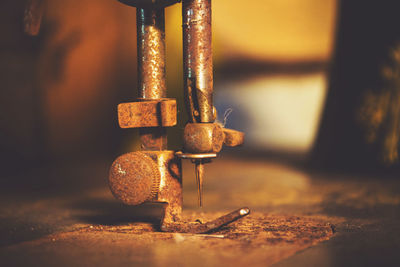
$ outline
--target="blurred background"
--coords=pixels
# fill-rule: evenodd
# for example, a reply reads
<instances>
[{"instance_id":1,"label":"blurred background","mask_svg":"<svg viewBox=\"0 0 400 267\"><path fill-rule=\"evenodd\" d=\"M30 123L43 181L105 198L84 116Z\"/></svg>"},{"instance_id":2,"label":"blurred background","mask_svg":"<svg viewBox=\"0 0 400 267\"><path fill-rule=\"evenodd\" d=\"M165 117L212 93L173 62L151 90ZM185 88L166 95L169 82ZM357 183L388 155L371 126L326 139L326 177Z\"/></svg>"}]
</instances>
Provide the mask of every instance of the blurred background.
<instances>
[{"instance_id":1,"label":"blurred background","mask_svg":"<svg viewBox=\"0 0 400 267\"><path fill-rule=\"evenodd\" d=\"M398 21L392 1L384 2L377 7L366 3L359 13L360 1L306 0L253 0L249 1L215 0L213 4L213 34L215 101L220 121L226 120L226 127L246 132L246 145L235 152L264 156L298 159L319 168L398 171L397 156L399 129L396 78L397 59L396 54L398 30L391 28ZM111 0L96 0L44 1L43 18L38 36L30 36L24 32L24 11L28 1L3 0L0 4L0 31L1 35L0 54L0 152L3 169L14 172L51 164L106 158L110 163L117 155L137 149L137 131L118 129L116 108L119 103L134 100L137 94L135 9ZM177 98L179 103L178 126L169 130L169 147L178 150L181 146L181 133L187 118L183 103L181 4L166 8L166 35L168 96Z\"/></svg>"}]
</instances>

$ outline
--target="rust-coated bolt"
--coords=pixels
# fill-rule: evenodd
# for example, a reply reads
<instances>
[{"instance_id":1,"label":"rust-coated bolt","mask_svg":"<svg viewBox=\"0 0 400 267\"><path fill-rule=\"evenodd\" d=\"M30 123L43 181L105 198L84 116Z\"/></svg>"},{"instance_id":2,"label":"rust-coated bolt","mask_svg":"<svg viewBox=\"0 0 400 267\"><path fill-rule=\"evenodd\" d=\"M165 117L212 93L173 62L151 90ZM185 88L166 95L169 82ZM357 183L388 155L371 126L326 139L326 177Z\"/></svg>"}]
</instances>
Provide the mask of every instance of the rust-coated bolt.
<instances>
[{"instance_id":1,"label":"rust-coated bolt","mask_svg":"<svg viewBox=\"0 0 400 267\"><path fill-rule=\"evenodd\" d=\"M219 125L215 123L189 123L185 125L183 137L184 149L185 153L217 153L221 151L224 140L223 128Z\"/></svg>"}]
</instances>

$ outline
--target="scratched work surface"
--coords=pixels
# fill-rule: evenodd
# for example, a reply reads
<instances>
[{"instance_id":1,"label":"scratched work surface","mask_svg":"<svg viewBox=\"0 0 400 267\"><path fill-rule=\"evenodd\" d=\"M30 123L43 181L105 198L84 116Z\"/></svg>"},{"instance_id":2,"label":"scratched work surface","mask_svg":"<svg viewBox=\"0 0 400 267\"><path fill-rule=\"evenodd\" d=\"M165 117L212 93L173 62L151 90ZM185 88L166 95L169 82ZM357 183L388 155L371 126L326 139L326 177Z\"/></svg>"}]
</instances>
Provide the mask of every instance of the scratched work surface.
<instances>
[{"instance_id":1,"label":"scratched work surface","mask_svg":"<svg viewBox=\"0 0 400 267\"><path fill-rule=\"evenodd\" d=\"M273 264L280 266L355 266L398 265L400 261L400 181L389 177L369 177L365 175L353 175L318 173L308 171L302 168L268 159L242 159L223 156L206 166L205 189L205 207L202 211L196 208L196 195L192 165L184 163L184 186L185 216L188 220L210 220L237 207L248 206L253 210L249 216L211 235L174 234L157 232L155 222L161 211L160 206L148 205L137 207L125 207L113 199L106 186L106 175L109 162L96 161L82 165L78 164L73 168L60 166L23 175L43 177L42 182L48 182L45 188L33 181L21 188L17 186L1 194L0 234L2 238L0 245L0 261L2 266L55 266L222 266L267 266Z\"/></svg>"}]
</instances>

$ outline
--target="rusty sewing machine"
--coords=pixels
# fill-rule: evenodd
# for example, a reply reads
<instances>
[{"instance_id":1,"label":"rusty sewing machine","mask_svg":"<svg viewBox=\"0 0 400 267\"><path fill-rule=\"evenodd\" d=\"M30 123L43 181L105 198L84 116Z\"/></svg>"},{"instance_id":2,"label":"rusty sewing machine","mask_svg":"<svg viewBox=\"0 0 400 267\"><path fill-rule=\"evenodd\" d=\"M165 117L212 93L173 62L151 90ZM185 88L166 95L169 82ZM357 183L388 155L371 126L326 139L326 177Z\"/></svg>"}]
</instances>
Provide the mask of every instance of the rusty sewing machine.
<instances>
[{"instance_id":1,"label":"rusty sewing machine","mask_svg":"<svg viewBox=\"0 0 400 267\"><path fill-rule=\"evenodd\" d=\"M183 136L184 149L178 152L167 150L167 136L166 127L176 126L177 120L177 104L175 99L166 98L165 63L165 25L164 10L167 6L175 4L180 0L120 0L120 2L137 8L138 91L138 98L136 102L122 103L118 106L118 120L121 128L139 128L141 151L131 152L118 157L111 166L109 178L110 189L115 197L127 205L137 205L147 202L155 202L164 203L164 215L160 224L161 231L174 232L208 233L249 214L249 208L242 208L207 223L184 222L181 218L182 206L182 184L181 159L190 159L195 165L195 174L198 191L198 203L202 206L202 192L204 165L217 156L223 145L230 146L242 145L245 135L238 131L224 128L215 122L217 113L213 105L213 69L211 39L211 0L182 0L184 72L184 93L190 121L185 126Z\"/></svg>"},{"instance_id":2,"label":"rusty sewing machine","mask_svg":"<svg viewBox=\"0 0 400 267\"><path fill-rule=\"evenodd\" d=\"M207 223L186 222L181 219L183 198L182 193L182 182L181 159L190 159L195 165L195 175L197 184L199 206L202 206L202 189L205 163L209 163L221 150L223 145L234 147L244 143L244 134L238 131L227 129L215 122L217 115L213 102L213 70L211 36L211 0L182 0L184 79L184 91L189 120L184 129L183 139L184 149L178 152L167 150L167 136L166 127L176 126L177 120L177 105L175 99L166 98L165 63L165 26L164 9L168 6L181 2L181 0L118 0L127 5L136 7L137 13L138 89L138 100L132 103L123 103L118 106L118 120L121 128L139 128L141 147L141 151L131 152L118 157L111 166L109 177L109 184L113 195L127 205L137 205L147 202L164 203L164 215L160 223L160 231L171 232L208 233L250 214L249 208L242 208ZM25 32L30 35L37 35L41 24L44 7L42 0L28 0L24 16Z\"/></svg>"}]
</instances>

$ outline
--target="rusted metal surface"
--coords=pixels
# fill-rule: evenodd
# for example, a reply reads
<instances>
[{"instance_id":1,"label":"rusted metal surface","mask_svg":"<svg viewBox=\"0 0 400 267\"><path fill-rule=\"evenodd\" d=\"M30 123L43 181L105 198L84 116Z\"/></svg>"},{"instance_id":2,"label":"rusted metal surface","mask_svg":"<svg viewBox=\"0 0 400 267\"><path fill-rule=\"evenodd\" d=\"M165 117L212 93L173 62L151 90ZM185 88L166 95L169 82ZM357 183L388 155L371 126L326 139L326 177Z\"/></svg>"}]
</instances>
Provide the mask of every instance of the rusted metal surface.
<instances>
[{"instance_id":1,"label":"rusted metal surface","mask_svg":"<svg viewBox=\"0 0 400 267\"><path fill-rule=\"evenodd\" d=\"M44 11L44 5L43 0L28 0L26 6L24 14L24 29L26 34L34 36L38 35L40 30L43 15Z\"/></svg>"},{"instance_id":2,"label":"rusted metal surface","mask_svg":"<svg viewBox=\"0 0 400 267\"><path fill-rule=\"evenodd\" d=\"M221 150L224 143L229 146L234 146L242 144L244 140L244 134L231 130L227 130L226 137L221 126L213 122L216 120L217 113L213 105L213 71L212 48L211 0L183 0L182 4L183 32L183 49L184 71L184 90L186 103L189 116L189 123L185 126L183 140L185 153L197 154L210 153L217 153ZM194 160L199 200L199 206L202 206L202 193L203 171L205 160L201 159Z\"/></svg>"},{"instance_id":3,"label":"rusted metal surface","mask_svg":"<svg viewBox=\"0 0 400 267\"><path fill-rule=\"evenodd\" d=\"M151 7L137 8L137 18L138 82L138 102L120 104L118 108L119 121L121 128L139 128L142 152L134 152L122 156L115 161L110 172L110 187L114 195L126 204L135 205L150 201L162 202L166 203L164 220L171 222L179 219L182 206L182 192L180 159L176 158L173 151L165 151L167 144L166 127L176 125L176 100L166 99L165 70L165 45L164 10Z\"/></svg>"},{"instance_id":4,"label":"rusted metal surface","mask_svg":"<svg viewBox=\"0 0 400 267\"><path fill-rule=\"evenodd\" d=\"M223 129L224 135L224 145L231 147L233 147L241 145L245 142L244 141L245 134L242 132L235 130L225 128Z\"/></svg>"},{"instance_id":5,"label":"rusted metal surface","mask_svg":"<svg viewBox=\"0 0 400 267\"><path fill-rule=\"evenodd\" d=\"M179 2L182 0L118 0L118 1L127 5L133 6L136 7L152 7L163 8L168 6Z\"/></svg>"},{"instance_id":6,"label":"rusted metal surface","mask_svg":"<svg viewBox=\"0 0 400 267\"><path fill-rule=\"evenodd\" d=\"M174 233L160 233L152 224L139 222L119 225L83 223L75 226L73 230L58 232L33 240L1 248L1 258L4 266L53 266L55 261L60 266L215 266L270 266L323 241L328 241L333 235L332 226L326 218L312 217L301 217L252 213L251 215L220 229L214 234ZM365 232L364 226L339 234L335 239L320 246L313 250L313 257L318 259L316 266L332 265L338 266L338 259L343 258L339 263L348 264L354 244L348 241L354 239L354 232ZM336 244L340 242L347 243L346 248L352 249L350 253L341 253ZM314 266L309 262L305 261L293 266ZM374 235L365 235L375 241L377 231L374 226ZM209 213L201 216L211 218L221 215ZM193 213L188 220L199 217L200 213ZM356 255L360 257L365 256L365 251L358 251ZM379 258L372 262L381 262L386 259ZM395 245L391 251L396 251Z\"/></svg>"},{"instance_id":7,"label":"rusted metal surface","mask_svg":"<svg viewBox=\"0 0 400 267\"><path fill-rule=\"evenodd\" d=\"M183 200L182 189L182 173L181 160L175 156L175 151L148 151L147 154L155 160L156 160L158 168L161 173L161 178L156 201L160 202L165 203L164 210L164 216L162 220L161 224L166 223L173 223L179 221L181 218Z\"/></svg>"},{"instance_id":8,"label":"rusted metal surface","mask_svg":"<svg viewBox=\"0 0 400 267\"><path fill-rule=\"evenodd\" d=\"M183 141L184 147L184 151L190 153L216 153L220 151L222 147L224 140L224 134L221 126L215 123L187 123L184 129Z\"/></svg>"},{"instance_id":9,"label":"rusted metal surface","mask_svg":"<svg viewBox=\"0 0 400 267\"><path fill-rule=\"evenodd\" d=\"M188 123L184 129L183 141L184 147L184 151L187 153L217 153L221 151L223 145L233 147L238 146L243 144L245 135L244 133L239 131L225 128L222 128L219 124L215 123Z\"/></svg>"},{"instance_id":10,"label":"rusted metal surface","mask_svg":"<svg viewBox=\"0 0 400 267\"><path fill-rule=\"evenodd\" d=\"M185 126L183 138L184 153L177 154L178 157L185 158L190 158L195 165L195 173L198 195L198 205L202 207L203 192L204 164L210 162L210 158L204 157L205 154L214 153L219 153L224 143L229 146L235 146L243 144L244 140L244 133L229 129L225 129L216 123L189 123ZM199 155L202 157L193 157L193 155ZM187 157L188 153L192 156Z\"/></svg>"},{"instance_id":11,"label":"rusted metal surface","mask_svg":"<svg viewBox=\"0 0 400 267\"><path fill-rule=\"evenodd\" d=\"M130 205L136 205L151 201L154 202L164 203L164 214L160 224L162 231L173 232L202 233L206 233L217 230L221 227L245 216L251 211L247 208L243 208L206 223L186 222L181 220L183 198L182 194L181 163L180 159L176 157L174 151L143 151L141 152L134 152L123 155L116 159L111 168L110 173L109 184L113 195L124 203ZM199 179L201 179L202 174L199 174Z\"/></svg>"},{"instance_id":12,"label":"rusted metal surface","mask_svg":"<svg viewBox=\"0 0 400 267\"><path fill-rule=\"evenodd\" d=\"M211 37L211 0L184 1L183 8L185 83L185 90L193 123L187 124L184 131L184 152L179 156L173 151L166 151L167 145L166 127L176 125L176 101L166 100L165 67L165 42L164 9L157 6L156 1L152 1L153 5L148 5L151 1L122 1L137 6L138 84L139 102L120 104L118 108L119 120L121 128L139 128L142 152L136 152L123 155L114 162L110 172L110 187L115 196L127 204L136 205L148 201L164 203L164 214L160 224L162 231L170 231L200 233L206 233L249 214L249 209L245 208L223 216L206 224L190 223L181 221L182 201L181 158L186 155L200 156L194 158L199 204L202 205L202 187L204 171L204 165L221 150L225 137L223 128L214 122L216 115L212 97L213 87Z\"/></svg>"},{"instance_id":13,"label":"rusted metal surface","mask_svg":"<svg viewBox=\"0 0 400 267\"><path fill-rule=\"evenodd\" d=\"M250 214L250 209L246 208L241 208L232 212L217 218L217 219L204 223L200 221L195 222L191 223L185 222L186 223L164 224L161 226L161 230L165 232L175 232L186 233L201 234L215 232L219 231L222 227L227 225L233 222Z\"/></svg>"},{"instance_id":14,"label":"rusted metal surface","mask_svg":"<svg viewBox=\"0 0 400 267\"><path fill-rule=\"evenodd\" d=\"M184 69L184 90L186 97L187 106L191 122L214 122L213 105L213 71L212 48L211 15L211 0L183 0L182 5L183 31L183 47Z\"/></svg>"},{"instance_id":15,"label":"rusted metal surface","mask_svg":"<svg viewBox=\"0 0 400 267\"><path fill-rule=\"evenodd\" d=\"M145 128L141 128L139 129L141 148L142 151L161 151L166 149L167 147L167 129L163 127L156 127L158 128L151 127L147 127Z\"/></svg>"},{"instance_id":16,"label":"rusted metal surface","mask_svg":"<svg viewBox=\"0 0 400 267\"><path fill-rule=\"evenodd\" d=\"M198 203L201 208L202 204L202 188L204 173L204 164L211 161L209 159L215 156L207 157L204 155L211 153L218 153L222 148L223 144L230 146L237 146L243 144L244 140L244 133L229 129L225 129L216 123L189 123L185 126L183 138L184 153L177 154L178 157L185 158L190 158L195 165L195 172L198 194ZM197 155L200 157L192 157Z\"/></svg>"},{"instance_id":17,"label":"rusted metal surface","mask_svg":"<svg viewBox=\"0 0 400 267\"><path fill-rule=\"evenodd\" d=\"M118 105L118 116L119 126L122 128L129 128L152 127L166 127L175 126L177 121L177 107L175 99L163 99L161 100L149 100L140 102L122 103Z\"/></svg>"},{"instance_id":18,"label":"rusted metal surface","mask_svg":"<svg viewBox=\"0 0 400 267\"><path fill-rule=\"evenodd\" d=\"M137 8L137 34L138 68L138 94L139 98L149 100L161 99L166 97L165 70L165 27L164 8L157 9L153 7L147 7L145 8ZM140 129L141 150L165 150L167 147L166 129L159 127L155 128L144 128Z\"/></svg>"},{"instance_id":19,"label":"rusted metal surface","mask_svg":"<svg viewBox=\"0 0 400 267\"><path fill-rule=\"evenodd\" d=\"M148 155L142 152L132 152L123 155L117 158L112 165L109 176L109 186L114 196L127 205L137 205L147 201L151 201L156 197L161 178L161 174L155 161Z\"/></svg>"},{"instance_id":20,"label":"rusted metal surface","mask_svg":"<svg viewBox=\"0 0 400 267\"><path fill-rule=\"evenodd\" d=\"M175 156L175 151L139 151L125 154L115 160L110 170L109 185L113 195L124 203L130 205L138 205L147 202L157 202L164 203L164 216L161 223L173 223L179 221L181 216L183 199L182 198L181 160Z\"/></svg>"},{"instance_id":21,"label":"rusted metal surface","mask_svg":"<svg viewBox=\"0 0 400 267\"><path fill-rule=\"evenodd\" d=\"M148 99L158 99L166 97L165 70L165 26L164 9L148 8L137 8L137 32L138 66L138 82L139 98Z\"/></svg>"}]
</instances>

